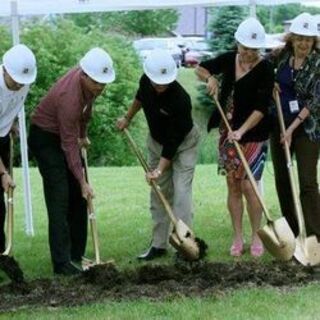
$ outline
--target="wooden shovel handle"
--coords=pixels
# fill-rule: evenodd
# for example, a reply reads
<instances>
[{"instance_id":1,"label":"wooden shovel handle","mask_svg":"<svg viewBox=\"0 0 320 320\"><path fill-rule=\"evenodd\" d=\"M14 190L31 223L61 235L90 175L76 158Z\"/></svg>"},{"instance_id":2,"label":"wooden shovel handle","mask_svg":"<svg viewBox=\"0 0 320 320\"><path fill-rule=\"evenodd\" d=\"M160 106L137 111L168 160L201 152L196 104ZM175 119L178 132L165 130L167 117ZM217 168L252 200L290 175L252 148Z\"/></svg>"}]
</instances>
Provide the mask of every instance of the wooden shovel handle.
<instances>
[{"instance_id":1,"label":"wooden shovel handle","mask_svg":"<svg viewBox=\"0 0 320 320\"><path fill-rule=\"evenodd\" d=\"M101 264L98 233L97 228L96 217L93 204L92 198L89 196L87 200L87 208L89 220L92 236L93 245L94 249L96 264ZM89 183L88 166L87 153L86 149L82 146L81 151L82 156L84 163L83 170L86 181Z\"/></svg>"},{"instance_id":2,"label":"wooden shovel handle","mask_svg":"<svg viewBox=\"0 0 320 320\"><path fill-rule=\"evenodd\" d=\"M177 220L172 211L171 207L165 197L161 191L159 186L157 185L155 181L151 180L151 185L153 189L159 198L163 205L170 219L174 226L177 224ZM123 130L132 148L143 168L146 173L151 171L141 151L133 139L131 135L128 130L126 128Z\"/></svg>"},{"instance_id":3,"label":"wooden shovel handle","mask_svg":"<svg viewBox=\"0 0 320 320\"><path fill-rule=\"evenodd\" d=\"M233 140L234 145L241 160L247 175L255 193L262 208L266 218L268 222L269 223L273 222L270 215L268 210L259 192L257 184L255 178L254 178L248 163L245 157L239 144L236 140ZM226 116L218 100L218 96L214 95L214 99L217 107L226 126L229 133L231 133L232 129Z\"/></svg>"},{"instance_id":4,"label":"wooden shovel handle","mask_svg":"<svg viewBox=\"0 0 320 320\"><path fill-rule=\"evenodd\" d=\"M306 230L304 218L301 203L299 197L298 192L295 181L293 169L293 164L288 143L284 140L284 148L288 171L291 188L294 202L295 212L297 217L299 228L300 236L306 238ZM278 117L281 132L284 136L286 130L280 99L279 94L277 90L275 90L275 99Z\"/></svg>"}]
</instances>

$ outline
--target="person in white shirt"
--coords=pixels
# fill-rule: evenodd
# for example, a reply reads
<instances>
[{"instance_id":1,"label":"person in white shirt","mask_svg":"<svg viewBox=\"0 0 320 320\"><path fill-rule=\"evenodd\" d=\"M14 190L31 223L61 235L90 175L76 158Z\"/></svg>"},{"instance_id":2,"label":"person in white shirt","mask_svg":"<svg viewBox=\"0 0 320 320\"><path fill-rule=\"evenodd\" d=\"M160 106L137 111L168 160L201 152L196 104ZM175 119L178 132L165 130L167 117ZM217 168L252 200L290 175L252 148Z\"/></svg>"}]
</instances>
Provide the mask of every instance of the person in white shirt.
<instances>
[{"instance_id":1,"label":"person in white shirt","mask_svg":"<svg viewBox=\"0 0 320 320\"><path fill-rule=\"evenodd\" d=\"M7 192L9 187L15 187L14 182L7 169L9 164L10 152L10 132L14 124L14 122L18 114L23 107L31 84L35 81L37 70L35 57L31 50L25 45L19 44L8 50L3 56L3 63L0 67L0 181L0 254L5 250L5 234L4 229L6 208L5 206L4 193Z\"/></svg>"}]
</instances>

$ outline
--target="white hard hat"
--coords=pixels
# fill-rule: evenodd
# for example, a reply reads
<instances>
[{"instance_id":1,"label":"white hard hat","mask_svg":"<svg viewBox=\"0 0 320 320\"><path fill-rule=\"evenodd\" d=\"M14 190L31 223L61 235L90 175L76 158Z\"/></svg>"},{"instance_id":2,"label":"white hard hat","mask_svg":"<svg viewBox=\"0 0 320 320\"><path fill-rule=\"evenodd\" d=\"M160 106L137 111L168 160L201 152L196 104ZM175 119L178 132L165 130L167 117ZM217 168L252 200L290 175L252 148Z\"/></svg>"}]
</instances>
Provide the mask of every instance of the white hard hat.
<instances>
[{"instance_id":1,"label":"white hard hat","mask_svg":"<svg viewBox=\"0 0 320 320\"><path fill-rule=\"evenodd\" d=\"M92 49L88 51L85 55L80 61L80 66L83 71L91 78L97 82L104 84L113 82L115 79L115 74L113 66L113 62L110 56L106 51L102 49L97 47Z\"/></svg>"},{"instance_id":2,"label":"white hard hat","mask_svg":"<svg viewBox=\"0 0 320 320\"><path fill-rule=\"evenodd\" d=\"M34 55L32 51L26 46L22 44L19 44L14 46L6 52L3 56L3 64L6 70L12 79L19 84L23 84L27 85L32 83L35 81L37 73L36 60Z\"/></svg>"},{"instance_id":3,"label":"white hard hat","mask_svg":"<svg viewBox=\"0 0 320 320\"><path fill-rule=\"evenodd\" d=\"M307 13L302 13L292 20L292 23L289 29L290 32L298 35L309 36L317 36L319 35L317 25L317 23L315 19L311 14Z\"/></svg>"},{"instance_id":4,"label":"white hard hat","mask_svg":"<svg viewBox=\"0 0 320 320\"><path fill-rule=\"evenodd\" d=\"M151 81L157 84L161 85L168 84L172 82L176 79L177 75L177 67L175 62L173 58L170 53L166 50L162 49L153 49L146 58L144 62L143 67L145 73Z\"/></svg>"},{"instance_id":5,"label":"white hard hat","mask_svg":"<svg viewBox=\"0 0 320 320\"><path fill-rule=\"evenodd\" d=\"M264 28L258 20L252 17L245 19L238 27L237 30L234 35L236 40L245 47L257 49L265 46L265 32Z\"/></svg>"}]
</instances>

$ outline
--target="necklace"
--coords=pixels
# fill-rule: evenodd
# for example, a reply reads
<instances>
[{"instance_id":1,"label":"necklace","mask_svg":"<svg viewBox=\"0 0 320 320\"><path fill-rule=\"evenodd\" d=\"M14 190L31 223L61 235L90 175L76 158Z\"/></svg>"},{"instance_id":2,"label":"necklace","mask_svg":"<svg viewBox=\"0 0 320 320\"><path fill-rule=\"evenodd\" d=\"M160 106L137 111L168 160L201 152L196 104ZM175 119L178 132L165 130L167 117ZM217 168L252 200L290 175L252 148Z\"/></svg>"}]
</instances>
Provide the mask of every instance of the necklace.
<instances>
[{"instance_id":1,"label":"necklace","mask_svg":"<svg viewBox=\"0 0 320 320\"><path fill-rule=\"evenodd\" d=\"M240 69L244 72L249 72L256 64L259 59L259 55L256 59L249 63L248 62L244 62L241 58L239 54L238 53L237 58Z\"/></svg>"},{"instance_id":2,"label":"necklace","mask_svg":"<svg viewBox=\"0 0 320 320\"><path fill-rule=\"evenodd\" d=\"M303 69L304 59L302 60L296 60L295 56L292 56L291 65L291 77L293 82L295 82L299 71ZM297 62L299 63L296 63Z\"/></svg>"}]
</instances>

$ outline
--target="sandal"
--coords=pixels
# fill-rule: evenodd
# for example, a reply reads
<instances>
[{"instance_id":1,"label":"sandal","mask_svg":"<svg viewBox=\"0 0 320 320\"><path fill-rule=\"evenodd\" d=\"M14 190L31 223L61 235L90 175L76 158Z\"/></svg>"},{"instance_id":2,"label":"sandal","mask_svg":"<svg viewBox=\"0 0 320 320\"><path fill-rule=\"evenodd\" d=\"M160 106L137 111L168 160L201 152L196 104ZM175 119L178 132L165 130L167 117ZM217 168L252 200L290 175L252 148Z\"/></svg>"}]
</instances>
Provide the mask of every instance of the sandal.
<instances>
[{"instance_id":1,"label":"sandal","mask_svg":"<svg viewBox=\"0 0 320 320\"><path fill-rule=\"evenodd\" d=\"M253 243L255 244L252 244L250 248L250 252L252 257L260 257L262 256L264 252L264 248L262 244L258 243Z\"/></svg>"},{"instance_id":2,"label":"sandal","mask_svg":"<svg viewBox=\"0 0 320 320\"><path fill-rule=\"evenodd\" d=\"M243 241L234 241L230 249L230 255L234 257L239 257L243 254L244 250L244 245Z\"/></svg>"}]
</instances>

